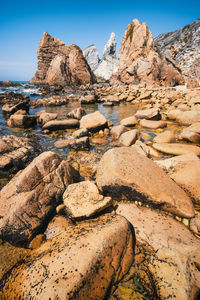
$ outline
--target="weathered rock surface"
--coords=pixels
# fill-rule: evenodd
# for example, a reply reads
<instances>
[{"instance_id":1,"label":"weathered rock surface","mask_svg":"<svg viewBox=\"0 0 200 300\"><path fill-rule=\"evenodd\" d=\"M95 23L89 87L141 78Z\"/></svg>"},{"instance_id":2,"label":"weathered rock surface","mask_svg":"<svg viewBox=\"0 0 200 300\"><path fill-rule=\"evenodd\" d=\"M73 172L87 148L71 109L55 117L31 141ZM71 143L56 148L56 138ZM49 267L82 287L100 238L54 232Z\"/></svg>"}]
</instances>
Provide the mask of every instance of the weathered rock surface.
<instances>
[{"instance_id":1,"label":"weathered rock surface","mask_svg":"<svg viewBox=\"0 0 200 300\"><path fill-rule=\"evenodd\" d=\"M12 128L27 128L34 127L37 123L37 117L32 115L16 114L14 114L8 119L7 124L8 126Z\"/></svg>"},{"instance_id":2,"label":"weathered rock surface","mask_svg":"<svg viewBox=\"0 0 200 300\"><path fill-rule=\"evenodd\" d=\"M180 139L183 139L189 141L189 142L200 143L200 122L197 122L186 128L185 128L179 136Z\"/></svg>"},{"instance_id":3,"label":"weathered rock surface","mask_svg":"<svg viewBox=\"0 0 200 300\"><path fill-rule=\"evenodd\" d=\"M130 117L123 119L120 121L120 124L124 126L129 127L136 125L138 122L135 116L130 116Z\"/></svg>"},{"instance_id":4,"label":"weathered rock surface","mask_svg":"<svg viewBox=\"0 0 200 300\"><path fill-rule=\"evenodd\" d=\"M197 155L198 156L200 156L200 147L192 145L183 144L171 143L155 143L151 146L153 146L153 148L161 152L174 155L180 155L188 153L192 153L191 152Z\"/></svg>"},{"instance_id":5,"label":"weathered rock surface","mask_svg":"<svg viewBox=\"0 0 200 300\"><path fill-rule=\"evenodd\" d=\"M174 133L171 131L169 130L167 130L157 135L153 140L154 143L170 143L174 142L176 138L175 137Z\"/></svg>"},{"instance_id":6,"label":"weathered rock surface","mask_svg":"<svg viewBox=\"0 0 200 300\"><path fill-rule=\"evenodd\" d=\"M33 160L24 170L17 174L15 176L0 192L0 217L0 235L6 240L16 245L25 244L33 238L41 229L46 223L54 212L57 205L61 203L63 194L67 186L72 183L77 179L77 174L73 168L68 163L64 161L56 154L52 152L44 152Z\"/></svg>"},{"instance_id":7,"label":"weathered rock surface","mask_svg":"<svg viewBox=\"0 0 200 300\"><path fill-rule=\"evenodd\" d=\"M161 117L160 110L156 108L150 108L152 109L139 110L136 112L135 117L138 119L155 120L161 120Z\"/></svg>"},{"instance_id":8,"label":"weathered rock surface","mask_svg":"<svg viewBox=\"0 0 200 300\"><path fill-rule=\"evenodd\" d=\"M14 299L22 297L26 299L30 298L73 299L103 299L109 294L111 286L118 283L123 276L129 269L133 261L134 243L133 231L131 225L127 222L125 218L119 216L115 217L105 216L99 220L93 220L83 223L78 226L69 226L66 230L44 244L38 249L33 252L31 257L17 267L12 269L8 280L3 282L0 296L2 295L10 299Z\"/></svg>"},{"instance_id":9,"label":"weathered rock surface","mask_svg":"<svg viewBox=\"0 0 200 300\"><path fill-rule=\"evenodd\" d=\"M119 68L117 74L111 78L111 83L113 83L117 80L127 83L139 84L141 82L145 82L149 84L157 83L164 85L172 85L181 84L184 82L182 77L179 71L171 62L167 62L158 52L155 46L152 34L145 23L141 23L137 20L133 20L133 23L128 25L125 33L122 40L121 45L119 56Z\"/></svg>"},{"instance_id":10,"label":"weathered rock surface","mask_svg":"<svg viewBox=\"0 0 200 300\"><path fill-rule=\"evenodd\" d=\"M89 46L83 50L83 54L89 65L93 72L96 70L100 61L98 51L95 45L90 45L92 46Z\"/></svg>"},{"instance_id":11,"label":"weathered rock surface","mask_svg":"<svg viewBox=\"0 0 200 300\"><path fill-rule=\"evenodd\" d=\"M157 121L151 120L142 119L142 121L141 119L139 123L140 125L141 126L147 128L154 129L163 128L167 127L167 123L166 122L161 120Z\"/></svg>"},{"instance_id":12,"label":"weathered rock surface","mask_svg":"<svg viewBox=\"0 0 200 300\"><path fill-rule=\"evenodd\" d=\"M117 214L123 216L134 226L136 233L137 243L148 247L154 251L147 260L146 258L146 268L143 272L143 276L149 276L156 284L154 285L158 298L163 299L167 299L173 297L177 299L184 299L188 300L197 298L194 297L199 293L200 285L200 278L199 269L200 257L199 253L200 241L182 224L170 217L153 210L142 207L140 208L133 204L120 203L117 209ZM141 275L141 268L139 272Z\"/></svg>"},{"instance_id":13,"label":"weathered rock surface","mask_svg":"<svg viewBox=\"0 0 200 300\"><path fill-rule=\"evenodd\" d=\"M119 198L125 196L128 200L148 202L174 214L184 217L190 218L194 216L194 211L192 203L190 199L182 189L177 184L172 181L168 175L151 160L140 154L133 149L125 147L121 147L119 148L115 148L108 151L104 154L100 162L97 170L96 181L99 188L101 190L106 194L110 195L114 195Z\"/></svg>"},{"instance_id":14,"label":"weathered rock surface","mask_svg":"<svg viewBox=\"0 0 200 300\"><path fill-rule=\"evenodd\" d=\"M99 212L112 205L112 201L111 197L105 197L99 193L98 189L94 182L88 181L84 181L82 182L69 185L63 195L63 201L65 205L67 211L72 218L86 218L91 216Z\"/></svg>"},{"instance_id":15,"label":"weathered rock surface","mask_svg":"<svg viewBox=\"0 0 200 300\"><path fill-rule=\"evenodd\" d=\"M192 111L185 111L177 114L176 119L177 122L183 125L190 125L197 122L200 122L200 111L190 110Z\"/></svg>"},{"instance_id":16,"label":"weathered rock surface","mask_svg":"<svg viewBox=\"0 0 200 300\"><path fill-rule=\"evenodd\" d=\"M29 111L29 107L30 103L29 101L21 101L17 103L13 105L14 104L6 104L2 106L2 112L7 115L8 115L8 116L13 114L19 110L25 110L27 112Z\"/></svg>"},{"instance_id":17,"label":"weathered rock surface","mask_svg":"<svg viewBox=\"0 0 200 300\"><path fill-rule=\"evenodd\" d=\"M108 41L104 48L103 54L103 58L102 58L94 72L97 78L101 78L107 80L109 80L112 75L117 72L118 68L118 61L116 57L116 48L115 33L111 33L110 39Z\"/></svg>"},{"instance_id":18,"label":"weathered rock surface","mask_svg":"<svg viewBox=\"0 0 200 300\"><path fill-rule=\"evenodd\" d=\"M75 109L67 114L68 119L69 118L72 118L80 120L85 114L86 116L86 113L84 109L80 107L76 109Z\"/></svg>"},{"instance_id":19,"label":"weathered rock surface","mask_svg":"<svg viewBox=\"0 0 200 300\"><path fill-rule=\"evenodd\" d=\"M119 140L119 142L121 146L125 146L127 147L133 145L136 141L139 135L139 131L136 129L132 129L134 130L131 130L121 134Z\"/></svg>"},{"instance_id":20,"label":"weathered rock surface","mask_svg":"<svg viewBox=\"0 0 200 300\"><path fill-rule=\"evenodd\" d=\"M62 120L53 120L48 122L43 125L42 129L45 130L51 130L49 131L58 130L74 128L78 128L79 126L79 121L75 119L64 119Z\"/></svg>"},{"instance_id":21,"label":"weathered rock surface","mask_svg":"<svg viewBox=\"0 0 200 300\"><path fill-rule=\"evenodd\" d=\"M96 99L96 96L93 94L87 94L89 95L82 96L79 101L80 101L81 104L90 104L95 103Z\"/></svg>"},{"instance_id":22,"label":"weathered rock surface","mask_svg":"<svg viewBox=\"0 0 200 300\"><path fill-rule=\"evenodd\" d=\"M80 121L80 128L85 128L89 130L90 131L98 131L107 127L107 121L105 117L98 111L91 113L82 117Z\"/></svg>"},{"instance_id":23,"label":"weathered rock surface","mask_svg":"<svg viewBox=\"0 0 200 300\"><path fill-rule=\"evenodd\" d=\"M128 127L127 129L124 125L115 125L117 126L113 126L111 130L111 136L116 139L118 139L123 133L128 131Z\"/></svg>"},{"instance_id":24,"label":"weathered rock surface","mask_svg":"<svg viewBox=\"0 0 200 300\"><path fill-rule=\"evenodd\" d=\"M198 161L192 160L194 161L189 161L180 163L176 165L170 173L170 177L187 192L187 193L196 203L200 204L200 160Z\"/></svg>"},{"instance_id":25,"label":"weathered rock surface","mask_svg":"<svg viewBox=\"0 0 200 300\"><path fill-rule=\"evenodd\" d=\"M75 45L66 46L63 42L58 39L54 38L46 32L43 35L38 47L37 53L38 61L38 67L34 77L29 81L32 83L40 83L59 84L63 85L69 83L86 83L95 82L95 77L93 73L87 63L80 48Z\"/></svg>"},{"instance_id":26,"label":"weathered rock surface","mask_svg":"<svg viewBox=\"0 0 200 300\"><path fill-rule=\"evenodd\" d=\"M76 139L77 138L86 137L84 136L89 136L89 131L85 128L81 129L79 129L75 131L72 133L72 137Z\"/></svg>"},{"instance_id":27,"label":"weathered rock surface","mask_svg":"<svg viewBox=\"0 0 200 300\"><path fill-rule=\"evenodd\" d=\"M37 146L35 142L28 138L18 137L11 135L9 136L4 136L0 138L0 169L1 171L5 171L9 170L13 168L16 170L14 171L24 168L27 162L28 162L33 158L35 154L37 154Z\"/></svg>"},{"instance_id":28,"label":"weathered rock surface","mask_svg":"<svg viewBox=\"0 0 200 300\"><path fill-rule=\"evenodd\" d=\"M58 115L57 113L49 113L45 112L40 114L38 119L39 123L41 123L42 126L46 123L48 122L56 119Z\"/></svg>"},{"instance_id":29,"label":"weathered rock surface","mask_svg":"<svg viewBox=\"0 0 200 300\"><path fill-rule=\"evenodd\" d=\"M200 46L200 41L199 37L200 31L200 19L192 23L187 25L180 29L172 32L161 34L155 39L156 44L159 50L164 56L166 51L169 47L173 47L176 54L175 60L178 62L184 76L187 80L191 80L191 79L199 81L200 79L200 54L199 50Z\"/></svg>"}]
</instances>

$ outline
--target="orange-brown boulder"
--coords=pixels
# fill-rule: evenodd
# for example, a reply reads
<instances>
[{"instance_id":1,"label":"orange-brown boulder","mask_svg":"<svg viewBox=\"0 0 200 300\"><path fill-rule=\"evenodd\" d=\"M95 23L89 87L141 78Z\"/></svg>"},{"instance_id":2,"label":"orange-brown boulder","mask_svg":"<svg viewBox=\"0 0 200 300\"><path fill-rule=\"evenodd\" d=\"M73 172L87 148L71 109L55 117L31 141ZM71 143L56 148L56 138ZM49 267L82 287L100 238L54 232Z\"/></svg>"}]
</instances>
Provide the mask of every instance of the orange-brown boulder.
<instances>
[{"instance_id":1,"label":"orange-brown boulder","mask_svg":"<svg viewBox=\"0 0 200 300\"><path fill-rule=\"evenodd\" d=\"M154 40L151 32L147 27L146 23L141 23L137 20L133 20L133 23L128 25L122 40L121 45L119 56L119 67L118 72L116 77L116 75L111 78L111 83L115 82L117 77L121 82L131 84L138 84L142 82L149 84L154 84L154 83L168 86L174 86L178 84L183 84L184 81L180 72L180 69L170 61L168 61L160 55L155 46Z\"/></svg>"},{"instance_id":2,"label":"orange-brown boulder","mask_svg":"<svg viewBox=\"0 0 200 300\"><path fill-rule=\"evenodd\" d=\"M43 35L38 47L37 53L38 61L38 67L34 77L29 81L32 83L38 83L60 84L62 85L72 83L80 84L83 83L91 83L95 82L95 77L83 55L82 50L77 46L73 44L69 46L65 45L62 41L54 38L46 32Z\"/></svg>"}]
</instances>

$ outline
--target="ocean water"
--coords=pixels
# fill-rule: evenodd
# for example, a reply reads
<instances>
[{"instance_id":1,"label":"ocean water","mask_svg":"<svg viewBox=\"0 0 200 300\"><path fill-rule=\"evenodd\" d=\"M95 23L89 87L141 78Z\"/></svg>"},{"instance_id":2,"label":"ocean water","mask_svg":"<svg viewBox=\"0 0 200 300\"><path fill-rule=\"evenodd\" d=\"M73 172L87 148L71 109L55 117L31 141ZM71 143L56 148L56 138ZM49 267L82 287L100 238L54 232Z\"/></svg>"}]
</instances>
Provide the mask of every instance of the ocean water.
<instances>
[{"instance_id":1,"label":"ocean water","mask_svg":"<svg viewBox=\"0 0 200 300\"><path fill-rule=\"evenodd\" d=\"M35 86L34 85L30 85L28 81L13 81L13 83L17 83L21 85L22 86L5 87L0 87L0 94L2 94L6 92L12 92L21 94L25 95L38 94L40 95L39 89Z\"/></svg>"}]
</instances>

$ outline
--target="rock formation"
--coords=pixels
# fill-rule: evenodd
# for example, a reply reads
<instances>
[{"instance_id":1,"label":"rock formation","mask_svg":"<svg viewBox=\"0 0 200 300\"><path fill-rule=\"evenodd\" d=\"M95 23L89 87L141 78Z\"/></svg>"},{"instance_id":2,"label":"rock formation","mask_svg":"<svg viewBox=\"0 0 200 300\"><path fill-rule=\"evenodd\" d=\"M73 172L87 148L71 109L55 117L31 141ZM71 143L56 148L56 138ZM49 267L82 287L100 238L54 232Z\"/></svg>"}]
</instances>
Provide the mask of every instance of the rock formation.
<instances>
[{"instance_id":1,"label":"rock formation","mask_svg":"<svg viewBox=\"0 0 200 300\"><path fill-rule=\"evenodd\" d=\"M59 84L63 85L71 83L89 83L95 82L95 77L83 55L82 50L77 46L73 44L69 46L65 45L62 41L54 38L46 32L45 32L39 44L37 52L38 60L38 68L36 72L34 77L30 81L30 83L39 83Z\"/></svg>"},{"instance_id":2,"label":"rock formation","mask_svg":"<svg viewBox=\"0 0 200 300\"><path fill-rule=\"evenodd\" d=\"M170 48L174 49L176 54L175 59L179 64L181 69L184 76L187 80L191 79L200 80L200 19L178 30L171 32L159 35L155 40L157 46L160 51L165 57Z\"/></svg>"},{"instance_id":3,"label":"rock formation","mask_svg":"<svg viewBox=\"0 0 200 300\"><path fill-rule=\"evenodd\" d=\"M119 56L119 69L117 74L112 77L111 84L119 80L124 83L133 84L138 84L142 82L149 84L158 83L156 84L175 86L173 85L181 84L184 82L179 69L176 65L166 60L160 55L155 46L152 34L145 23L141 23L137 20L133 20L133 23L128 25L128 26L122 40L121 45Z\"/></svg>"},{"instance_id":4,"label":"rock formation","mask_svg":"<svg viewBox=\"0 0 200 300\"><path fill-rule=\"evenodd\" d=\"M103 55L103 57L100 62L97 68L94 73L99 78L106 79L104 80L109 80L113 73L114 74L118 69L118 61L116 57L116 48L115 33L111 33L110 39L108 41L104 48Z\"/></svg>"},{"instance_id":5,"label":"rock formation","mask_svg":"<svg viewBox=\"0 0 200 300\"><path fill-rule=\"evenodd\" d=\"M104 48L103 55L102 59L100 60L98 56L98 52L95 45L92 45L86 48L83 52L84 55L87 61L94 73L100 81L103 80L109 80L112 75L118 70L118 61L116 57L116 48L115 33L111 33L110 39L108 41Z\"/></svg>"},{"instance_id":6,"label":"rock formation","mask_svg":"<svg viewBox=\"0 0 200 300\"><path fill-rule=\"evenodd\" d=\"M100 61L98 51L95 45L90 45L92 46L89 46L83 50L83 54L89 65L93 72L95 71Z\"/></svg>"}]
</instances>

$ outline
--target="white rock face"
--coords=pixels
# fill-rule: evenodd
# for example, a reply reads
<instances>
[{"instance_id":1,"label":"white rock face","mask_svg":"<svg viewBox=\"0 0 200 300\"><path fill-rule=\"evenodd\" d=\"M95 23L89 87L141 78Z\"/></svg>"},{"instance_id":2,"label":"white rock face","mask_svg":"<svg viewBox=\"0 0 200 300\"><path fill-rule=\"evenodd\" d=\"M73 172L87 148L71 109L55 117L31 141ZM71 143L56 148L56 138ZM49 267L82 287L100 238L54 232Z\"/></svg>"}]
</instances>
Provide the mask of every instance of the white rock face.
<instances>
[{"instance_id":1,"label":"white rock face","mask_svg":"<svg viewBox=\"0 0 200 300\"><path fill-rule=\"evenodd\" d=\"M110 39L108 41L104 48L103 55L103 57L94 73L98 77L107 80L109 80L112 75L116 72L118 71L118 61L116 57L116 48L115 33L111 33Z\"/></svg>"},{"instance_id":2,"label":"white rock face","mask_svg":"<svg viewBox=\"0 0 200 300\"><path fill-rule=\"evenodd\" d=\"M100 60L99 57L98 51L95 45L90 45L92 46L89 46L83 50L83 54L89 65L93 72L94 71L95 71L98 65Z\"/></svg>"}]
</instances>

